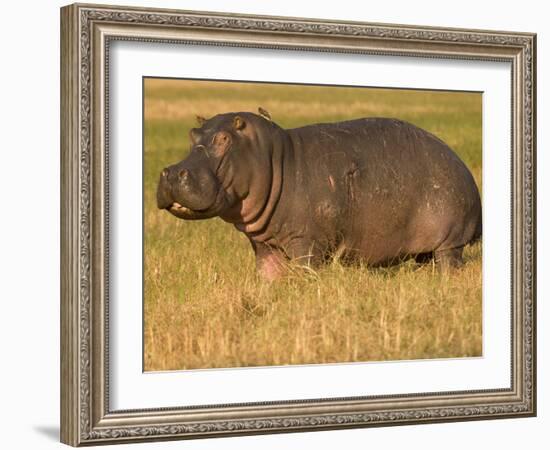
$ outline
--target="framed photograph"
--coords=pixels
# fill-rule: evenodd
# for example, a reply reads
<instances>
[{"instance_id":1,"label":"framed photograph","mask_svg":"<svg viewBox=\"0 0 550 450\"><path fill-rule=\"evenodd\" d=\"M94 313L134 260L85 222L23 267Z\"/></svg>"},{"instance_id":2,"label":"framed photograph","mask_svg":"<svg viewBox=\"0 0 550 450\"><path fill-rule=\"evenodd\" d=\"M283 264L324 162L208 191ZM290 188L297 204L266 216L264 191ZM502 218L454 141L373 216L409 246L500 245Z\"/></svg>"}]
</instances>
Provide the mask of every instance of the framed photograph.
<instances>
[{"instance_id":1,"label":"framed photograph","mask_svg":"<svg viewBox=\"0 0 550 450\"><path fill-rule=\"evenodd\" d=\"M61 441L69 445L83 445L532 416L536 414L536 255L536 110L536 35L529 33L456 29L75 4L61 9L61 140L62 204Z\"/></svg>"}]
</instances>

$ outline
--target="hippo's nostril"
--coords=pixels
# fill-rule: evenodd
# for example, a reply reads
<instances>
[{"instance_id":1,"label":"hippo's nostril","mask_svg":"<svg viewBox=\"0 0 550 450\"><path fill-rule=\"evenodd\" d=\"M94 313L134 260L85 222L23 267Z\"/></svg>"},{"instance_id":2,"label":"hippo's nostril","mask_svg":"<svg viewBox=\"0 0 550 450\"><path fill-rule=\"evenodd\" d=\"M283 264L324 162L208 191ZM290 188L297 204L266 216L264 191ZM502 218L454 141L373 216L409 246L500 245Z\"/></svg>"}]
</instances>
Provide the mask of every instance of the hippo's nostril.
<instances>
[{"instance_id":1,"label":"hippo's nostril","mask_svg":"<svg viewBox=\"0 0 550 450\"><path fill-rule=\"evenodd\" d=\"M162 170L161 175L162 177L167 178L169 174L168 168L167 170L166 168Z\"/></svg>"},{"instance_id":2,"label":"hippo's nostril","mask_svg":"<svg viewBox=\"0 0 550 450\"><path fill-rule=\"evenodd\" d=\"M182 169L180 173L180 177L185 180L186 179L188 178L189 174L189 173L188 169Z\"/></svg>"}]
</instances>

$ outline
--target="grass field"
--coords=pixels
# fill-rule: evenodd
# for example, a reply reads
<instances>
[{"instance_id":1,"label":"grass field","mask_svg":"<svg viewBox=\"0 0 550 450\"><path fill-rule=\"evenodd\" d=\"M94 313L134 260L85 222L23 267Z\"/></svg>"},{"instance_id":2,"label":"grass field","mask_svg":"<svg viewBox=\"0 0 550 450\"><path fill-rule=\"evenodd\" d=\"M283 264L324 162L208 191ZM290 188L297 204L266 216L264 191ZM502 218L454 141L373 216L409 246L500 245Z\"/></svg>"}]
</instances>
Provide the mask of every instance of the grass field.
<instances>
[{"instance_id":1,"label":"grass field","mask_svg":"<svg viewBox=\"0 0 550 450\"><path fill-rule=\"evenodd\" d=\"M220 219L184 221L156 208L155 195L159 173L163 168L184 158L189 147L187 132L195 123L195 114L210 117L218 113L233 111L256 111L259 105L269 111L274 121L286 128L315 123L371 116L393 117L409 121L437 135L455 150L471 170L481 191L481 94L401 90L344 88L148 79L145 83L144 128L144 364L146 371L225 367L480 356L482 347L482 324L481 243L465 248L465 266L447 275L440 275L432 264L418 265L412 260L390 268L344 267L334 262L316 271L298 271L273 284L262 281L255 273L254 256L246 237Z\"/></svg>"}]
</instances>

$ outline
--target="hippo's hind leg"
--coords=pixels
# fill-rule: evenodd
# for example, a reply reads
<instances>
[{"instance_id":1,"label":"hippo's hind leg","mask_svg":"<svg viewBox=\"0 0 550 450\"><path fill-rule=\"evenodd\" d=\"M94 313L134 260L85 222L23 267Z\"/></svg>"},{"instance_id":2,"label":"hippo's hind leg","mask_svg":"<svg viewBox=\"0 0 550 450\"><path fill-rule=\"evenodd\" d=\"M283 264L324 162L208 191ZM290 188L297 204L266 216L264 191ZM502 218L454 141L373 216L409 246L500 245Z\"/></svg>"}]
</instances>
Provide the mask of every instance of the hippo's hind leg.
<instances>
[{"instance_id":1,"label":"hippo's hind leg","mask_svg":"<svg viewBox=\"0 0 550 450\"><path fill-rule=\"evenodd\" d=\"M434 256L432 252L427 252L429 253L421 253L414 255L414 258L417 264L426 264L431 262Z\"/></svg>"},{"instance_id":2,"label":"hippo's hind leg","mask_svg":"<svg viewBox=\"0 0 550 450\"><path fill-rule=\"evenodd\" d=\"M462 266L463 263L462 256L464 246L448 249L441 250L443 249L435 250L434 255L435 261L438 267L441 272L447 272L448 270Z\"/></svg>"}]
</instances>

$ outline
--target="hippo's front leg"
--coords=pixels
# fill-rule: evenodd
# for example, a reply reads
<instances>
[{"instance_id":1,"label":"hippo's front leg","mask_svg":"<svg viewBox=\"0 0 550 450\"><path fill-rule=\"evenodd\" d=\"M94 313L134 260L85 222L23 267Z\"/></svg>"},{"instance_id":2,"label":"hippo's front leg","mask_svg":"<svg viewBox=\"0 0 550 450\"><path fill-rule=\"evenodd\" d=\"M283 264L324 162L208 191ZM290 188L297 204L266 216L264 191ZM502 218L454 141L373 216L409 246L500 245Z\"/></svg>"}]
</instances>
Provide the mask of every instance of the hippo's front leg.
<instances>
[{"instance_id":1,"label":"hippo's front leg","mask_svg":"<svg viewBox=\"0 0 550 450\"><path fill-rule=\"evenodd\" d=\"M273 281L281 277L287 269L289 263L294 263L300 266L315 267L320 265L322 259L320 254L316 249L311 241L299 239L295 239L285 246L284 250L265 244L259 244L252 242L256 257L256 266L258 271L262 277L269 281Z\"/></svg>"},{"instance_id":2,"label":"hippo's front leg","mask_svg":"<svg viewBox=\"0 0 550 450\"><path fill-rule=\"evenodd\" d=\"M300 238L295 238L288 243L285 247L285 253L294 264L305 267L317 267L321 265L322 261L322 253L319 247L312 239Z\"/></svg>"},{"instance_id":3,"label":"hippo's front leg","mask_svg":"<svg viewBox=\"0 0 550 450\"><path fill-rule=\"evenodd\" d=\"M268 281L273 281L281 277L284 273L286 264L288 263L288 260L284 253L280 250L263 244L258 245L253 243L256 259L256 268L261 277Z\"/></svg>"}]
</instances>

